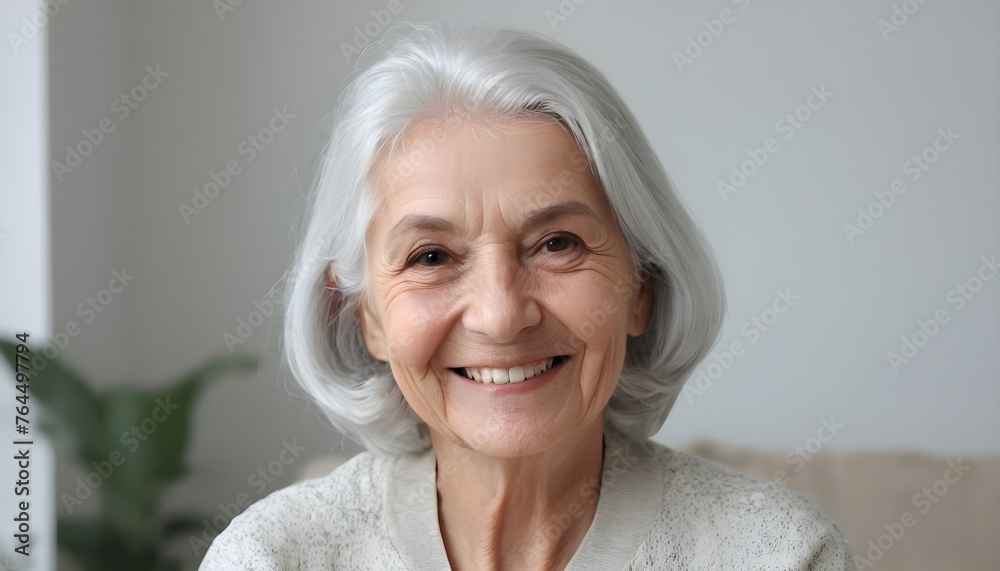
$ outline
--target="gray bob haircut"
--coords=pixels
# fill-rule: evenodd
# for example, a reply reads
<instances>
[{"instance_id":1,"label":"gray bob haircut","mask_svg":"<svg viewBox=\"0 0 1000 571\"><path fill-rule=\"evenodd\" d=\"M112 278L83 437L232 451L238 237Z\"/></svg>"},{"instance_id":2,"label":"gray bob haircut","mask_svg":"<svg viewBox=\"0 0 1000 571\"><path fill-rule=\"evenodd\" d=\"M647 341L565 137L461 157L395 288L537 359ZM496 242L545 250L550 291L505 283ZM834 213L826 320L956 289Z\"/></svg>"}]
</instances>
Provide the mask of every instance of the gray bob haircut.
<instances>
[{"instance_id":1,"label":"gray bob haircut","mask_svg":"<svg viewBox=\"0 0 1000 571\"><path fill-rule=\"evenodd\" d=\"M434 25L396 25L378 46L374 62L358 75L340 97L330 143L324 150L306 210L305 225L286 289L284 355L292 375L338 430L376 454L393 455L423 450L431 446L427 427L406 402L387 364L371 357L363 341L358 312L368 286L365 235L377 206L373 185L379 160L395 149L404 133L419 121L461 117L498 121L529 115L554 118L572 133L608 198L639 273L651 284L654 294L653 316L646 334L628 339L624 369L605 413L605 424L636 438L649 438L659 430L688 376L717 342L726 307L720 274L706 241L685 209L638 123L618 94L598 70L568 48L538 33L478 27L446 31Z\"/></svg>"}]
</instances>

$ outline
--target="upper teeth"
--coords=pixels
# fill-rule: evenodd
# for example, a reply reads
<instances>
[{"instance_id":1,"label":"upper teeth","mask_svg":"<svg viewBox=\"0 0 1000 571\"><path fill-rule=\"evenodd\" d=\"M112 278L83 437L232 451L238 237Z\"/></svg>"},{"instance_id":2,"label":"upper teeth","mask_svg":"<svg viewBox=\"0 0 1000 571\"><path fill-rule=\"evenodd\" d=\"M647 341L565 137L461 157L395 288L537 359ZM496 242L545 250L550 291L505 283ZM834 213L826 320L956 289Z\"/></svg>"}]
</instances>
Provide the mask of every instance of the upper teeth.
<instances>
[{"instance_id":1,"label":"upper teeth","mask_svg":"<svg viewBox=\"0 0 1000 571\"><path fill-rule=\"evenodd\" d=\"M478 368L468 367L463 370L465 376L480 382L487 384L491 383L495 384L518 383L531 378L544 372L552 367L554 357L504 369L485 367Z\"/></svg>"}]
</instances>

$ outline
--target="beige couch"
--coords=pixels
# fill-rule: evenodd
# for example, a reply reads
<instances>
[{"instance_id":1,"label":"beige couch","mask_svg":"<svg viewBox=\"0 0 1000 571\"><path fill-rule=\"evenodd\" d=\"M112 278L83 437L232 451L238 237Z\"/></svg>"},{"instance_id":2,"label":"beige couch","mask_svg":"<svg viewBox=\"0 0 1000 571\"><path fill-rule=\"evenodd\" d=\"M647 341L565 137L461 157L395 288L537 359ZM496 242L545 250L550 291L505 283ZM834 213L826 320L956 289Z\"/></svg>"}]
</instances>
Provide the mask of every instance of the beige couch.
<instances>
[{"instance_id":1,"label":"beige couch","mask_svg":"<svg viewBox=\"0 0 1000 571\"><path fill-rule=\"evenodd\" d=\"M834 520L854 549L858 571L869 569L886 571L1000 571L1000 457L960 458L939 458L909 453L829 453L790 455L702 442L684 451L729 466L761 479L776 480L803 494ZM313 461L302 475L303 479L327 474L347 459L343 457L326 457Z\"/></svg>"},{"instance_id":2,"label":"beige couch","mask_svg":"<svg viewBox=\"0 0 1000 571\"><path fill-rule=\"evenodd\" d=\"M858 570L871 569L882 571L1000 571L1000 457L958 458L939 458L911 453L820 453L814 456L765 452L707 443L691 446L686 451L758 477L782 482L811 500L833 519L853 547Z\"/></svg>"}]
</instances>

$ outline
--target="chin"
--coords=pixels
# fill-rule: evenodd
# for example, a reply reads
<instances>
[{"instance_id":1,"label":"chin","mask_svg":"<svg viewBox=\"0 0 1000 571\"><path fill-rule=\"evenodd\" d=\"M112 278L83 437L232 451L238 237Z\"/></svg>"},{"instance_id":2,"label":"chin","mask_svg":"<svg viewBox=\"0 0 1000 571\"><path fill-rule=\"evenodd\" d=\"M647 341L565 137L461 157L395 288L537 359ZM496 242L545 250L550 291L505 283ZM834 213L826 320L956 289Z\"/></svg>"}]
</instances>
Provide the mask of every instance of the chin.
<instances>
[{"instance_id":1,"label":"chin","mask_svg":"<svg viewBox=\"0 0 1000 571\"><path fill-rule=\"evenodd\" d=\"M487 422L466 430L456 430L451 440L459 440L456 444L482 455L497 458L511 458L532 456L541 453L557 444L566 436L565 431L558 433L550 426L537 426L531 423L497 420L493 422Z\"/></svg>"}]
</instances>

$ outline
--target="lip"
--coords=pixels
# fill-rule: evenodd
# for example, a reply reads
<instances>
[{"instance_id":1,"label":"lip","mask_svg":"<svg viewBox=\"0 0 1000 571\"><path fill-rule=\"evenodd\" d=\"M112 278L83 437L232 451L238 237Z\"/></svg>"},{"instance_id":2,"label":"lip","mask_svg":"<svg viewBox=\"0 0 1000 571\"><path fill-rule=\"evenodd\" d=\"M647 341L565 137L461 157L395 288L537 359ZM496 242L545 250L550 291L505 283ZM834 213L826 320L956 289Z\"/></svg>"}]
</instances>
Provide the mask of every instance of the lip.
<instances>
[{"instance_id":1,"label":"lip","mask_svg":"<svg viewBox=\"0 0 1000 571\"><path fill-rule=\"evenodd\" d=\"M561 372L566 364L571 361L572 356L564 356L563 361L543 373L521 382L500 384L478 382L448 368L449 373L457 379L466 383L476 390L481 390L493 395L516 395L534 391L546 385Z\"/></svg>"}]
</instances>

